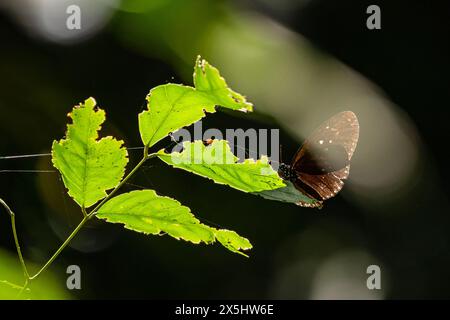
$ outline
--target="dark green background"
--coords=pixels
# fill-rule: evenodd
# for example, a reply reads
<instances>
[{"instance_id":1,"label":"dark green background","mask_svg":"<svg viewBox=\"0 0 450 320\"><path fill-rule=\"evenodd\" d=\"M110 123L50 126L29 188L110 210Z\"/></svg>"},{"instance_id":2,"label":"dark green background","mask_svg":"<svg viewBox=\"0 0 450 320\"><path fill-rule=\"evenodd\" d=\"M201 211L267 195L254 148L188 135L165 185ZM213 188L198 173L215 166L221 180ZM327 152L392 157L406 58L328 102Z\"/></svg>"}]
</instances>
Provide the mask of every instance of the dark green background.
<instances>
[{"instance_id":1,"label":"dark green background","mask_svg":"<svg viewBox=\"0 0 450 320\"><path fill-rule=\"evenodd\" d=\"M107 112L108 120L104 133L124 139L128 146L140 146L136 115L142 110L149 89L159 84L173 82L191 83L190 74L196 53L203 54L195 41L197 34L216 20L227 19L227 12L252 12L267 15L309 39L314 45L336 57L374 82L386 92L387 96L410 116L422 139L422 165L409 189L387 203L381 197L367 209L350 203L340 196L330 200L321 212L266 200L234 190L168 167L158 160L150 161L132 182L156 190L161 194L174 197L191 208L202 219L236 231L250 239L254 246L249 259L229 253L218 246L195 246L166 237L146 236L104 223L92 223L62 255L52 267L52 272L64 282L66 265L77 264L82 268L83 290L71 293L77 298L309 298L311 282L318 265L305 264L312 256L318 261L342 250L361 249L376 257L383 269L389 270L384 298L448 298L450 290L450 221L448 201L449 181L447 150L449 137L450 7L449 2L405 1L376 1L383 9L383 28L374 34L364 28L366 3L362 1L324 1L314 0L299 9L286 12L262 1L167 1L168 9L149 16L147 28L152 40L121 28L120 19L141 19L119 10L105 28L92 38L78 44L64 45L44 41L27 34L4 9L0 15L0 156L49 152L52 141L63 136L67 114L74 105L92 95ZM15 211L26 258L42 264L62 240L57 234L66 235L81 217L69 198L64 196L61 182L56 174L0 173L0 195ZM284 128L270 114L238 115L219 112L206 119L203 126L223 128ZM187 50L182 61L158 35L169 32L165 14L183 25L177 35ZM16 160L0 160L0 169L51 169L49 157ZM3 214L0 218L0 247L14 250L7 218ZM301 143L282 130L283 159L289 159ZM129 38L150 48L145 54L120 39ZM139 151L130 151L131 163L139 159ZM298 237L308 229L308 237ZM291 271L294 264L300 271Z\"/></svg>"}]
</instances>

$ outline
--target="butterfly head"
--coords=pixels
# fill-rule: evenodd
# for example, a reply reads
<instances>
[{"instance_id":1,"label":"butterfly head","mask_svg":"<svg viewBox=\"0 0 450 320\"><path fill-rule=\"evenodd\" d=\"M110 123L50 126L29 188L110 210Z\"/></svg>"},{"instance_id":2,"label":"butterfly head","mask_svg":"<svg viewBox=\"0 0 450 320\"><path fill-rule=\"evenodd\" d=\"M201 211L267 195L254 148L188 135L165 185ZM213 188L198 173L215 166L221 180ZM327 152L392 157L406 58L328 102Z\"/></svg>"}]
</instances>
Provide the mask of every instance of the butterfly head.
<instances>
[{"instance_id":1,"label":"butterfly head","mask_svg":"<svg viewBox=\"0 0 450 320\"><path fill-rule=\"evenodd\" d=\"M293 181L298 178L296 174L290 165L284 164L285 163L280 163L278 171L279 176L286 180Z\"/></svg>"}]
</instances>

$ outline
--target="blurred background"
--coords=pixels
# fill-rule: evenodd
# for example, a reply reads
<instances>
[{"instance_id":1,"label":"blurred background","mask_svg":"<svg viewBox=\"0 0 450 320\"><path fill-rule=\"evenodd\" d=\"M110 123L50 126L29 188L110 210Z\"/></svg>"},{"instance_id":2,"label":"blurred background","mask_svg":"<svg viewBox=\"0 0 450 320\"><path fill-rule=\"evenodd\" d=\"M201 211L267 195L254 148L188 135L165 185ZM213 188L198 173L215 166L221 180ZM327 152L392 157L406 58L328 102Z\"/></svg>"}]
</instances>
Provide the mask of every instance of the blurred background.
<instances>
[{"instance_id":1,"label":"blurred background","mask_svg":"<svg viewBox=\"0 0 450 320\"><path fill-rule=\"evenodd\" d=\"M249 259L232 254L218 246L191 245L165 236L146 236L98 221L89 224L49 270L52 293L39 296L80 299L111 298L156 298L337 299L450 298L450 219L447 150L450 91L450 2L407 1L257 0L252 1L162 0L0 0L0 156L49 153L52 141L63 137L68 113L74 105L93 95L109 117L101 134L112 134L126 141L128 147L141 146L136 116L145 106L145 96L153 86L169 82L192 84L192 68L198 53L217 67L233 89L247 96L255 106L254 114L219 112L204 119L202 128L280 128L283 160L288 162L303 140L321 122L339 111L352 110L358 115L361 128L359 144L352 161L351 175L342 192L320 211L256 197L168 167L156 159L149 162L123 191L145 187L175 198L192 209L202 221L234 230L249 238L254 246ZM0 195L15 211L25 258L37 265L43 264L81 219L81 213L66 193L57 172L19 173L12 170L54 170L48 156L0 161ZM7 215L0 214L0 278L21 278ZM82 271L82 290L69 291L65 287L67 265L78 264ZM366 268L373 263L381 267L382 290L368 290ZM81 30L66 29L67 7L75 4L81 8ZM367 6L377 4L381 9L381 30L367 30ZM130 168L140 157L140 150L130 152Z\"/></svg>"}]
</instances>

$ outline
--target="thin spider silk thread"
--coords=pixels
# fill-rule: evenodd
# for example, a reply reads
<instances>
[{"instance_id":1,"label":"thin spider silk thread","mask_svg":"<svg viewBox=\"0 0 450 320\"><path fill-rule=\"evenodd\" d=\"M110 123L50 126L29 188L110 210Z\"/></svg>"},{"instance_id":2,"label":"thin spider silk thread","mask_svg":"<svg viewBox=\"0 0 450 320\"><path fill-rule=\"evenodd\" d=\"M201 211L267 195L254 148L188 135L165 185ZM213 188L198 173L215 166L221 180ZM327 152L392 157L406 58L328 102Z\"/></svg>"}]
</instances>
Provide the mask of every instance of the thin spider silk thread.
<instances>
[{"instance_id":1,"label":"thin spider silk thread","mask_svg":"<svg viewBox=\"0 0 450 320\"><path fill-rule=\"evenodd\" d=\"M4 156L0 156L0 160L6 160L15 159L28 158L43 157L50 156L53 154L49 153L37 153L33 154L16 155ZM144 149L144 147L132 147L128 148L125 149L129 150L135 150Z\"/></svg>"},{"instance_id":2,"label":"thin spider silk thread","mask_svg":"<svg viewBox=\"0 0 450 320\"><path fill-rule=\"evenodd\" d=\"M50 156L53 154L49 153L39 153L35 154L14 155L8 156L0 156L0 160L6 160L17 159L28 158L43 157ZM236 147L240 149L245 151L247 156L249 155L249 151L256 152L253 150L248 149L250 148L243 147L239 145L233 145ZM128 148L125 149L129 150L137 150L144 149L144 147L132 147ZM177 145L181 145L182 147L182 142L178 142L173 139L173 137L171 137L172 141ZM10 172L10 170L1 170L0 172ZM280 163L280 162L274 160L270 160L271 162ZM49 172L54 172L56 171L46 170ZM31 170L29 170L29 172L34 172ZM166 147L166 148L170 147L170 145ZM42 173L45 170L41 170Z\"/></svg>"},{"instance_id":3,"label":"thin spider silk thread","mask_svg":"<svg viewBox=\"0 0 450 320\"><path fill-rule=\"evenodd\" d=\"M45 157L53 155L50 153L40 153L36 154L15 155L9 156L0 156L0 160L7 160L27 158ZM21 170L0 170L0 173L57 173L57 170ZM200 216L197 214L198 217L204 221L219 228L223 228L221 225L210 220ZM254 151L236 144L234 146L240 149L245 151L246 156L249 156L249 151L255 152ZM128 182L125 184L139 188L145 189L146 187L132 183ZM178 142L170 135L172 142L176 145L182 145L182 142ZM144 149L144 147L130 147L126 150L137 150ZM149 183L152 185L146 172L144 172L144 175ZM66 207L67 212L67 205L65 199L65 194L63 191L64 197L64 203ZM274 160L270 160L271 162L280 163L280 162ZM63 187L61 185L60 188L64 191ZM146 169L151 168L149 165ZM170 145L165 148L166 150Z\"/></svg>"},{"instance_id":4,"label":"thin spider silk thread","mask_svg":"<svg viewBox=\"0 0 450 320\"><path fill-rule=\"evenodd\" d=\"M0 156L0 160L9 160L29 158L46 157L51 156L51 153L39 153L35 154L14 155L8 156ZM47 170L15 169L7 170L0 170L0 173L57 173L57 170ZM61 184L62 180L59 178L58 185L61 191L62 191L63 201L65 208L66 215L68 216L68 212L66 200L66 194L62 185ZM220 224L216 223L197 214L196 216L207 223L219 228L224 228ZM148 187L128 182L125 184L132 186L143 189L145 189ZM126 150L137 150L142 149L145 147L131 147ZM148 178L147 172L143 172L145 177L152 187L153 185ZM147 166L143 169L148 169L153 166ZM176 144L180 144L178 142L174 141ZM160 234L164 235L165 233Z\"/></svg>"}]
</instances>

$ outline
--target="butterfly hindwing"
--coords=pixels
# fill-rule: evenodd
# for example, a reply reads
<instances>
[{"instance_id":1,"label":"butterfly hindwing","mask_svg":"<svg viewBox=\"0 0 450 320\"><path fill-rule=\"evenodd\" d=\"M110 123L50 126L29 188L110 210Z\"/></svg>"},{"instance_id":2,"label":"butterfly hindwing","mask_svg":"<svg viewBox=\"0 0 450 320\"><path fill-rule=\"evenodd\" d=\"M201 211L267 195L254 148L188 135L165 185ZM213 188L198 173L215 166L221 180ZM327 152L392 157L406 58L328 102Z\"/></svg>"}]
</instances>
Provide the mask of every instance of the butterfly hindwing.
<instances>
[{"instance_id":1,"label":"butterfly hindwing","mask_svg":"<svg viewBox=\"0 0 450 320\"><path fill-rule=\"evenodd\" d=\"M335 196L342 188L344 184L343 180L347 178L349 170L349 166L348 166L340 170L322 175L312 175L304 173L299 173L298 179L311 188L316 192L313 197L318 200L326 200L330 198Z\"/></svg>"}]
</instances>

